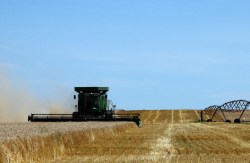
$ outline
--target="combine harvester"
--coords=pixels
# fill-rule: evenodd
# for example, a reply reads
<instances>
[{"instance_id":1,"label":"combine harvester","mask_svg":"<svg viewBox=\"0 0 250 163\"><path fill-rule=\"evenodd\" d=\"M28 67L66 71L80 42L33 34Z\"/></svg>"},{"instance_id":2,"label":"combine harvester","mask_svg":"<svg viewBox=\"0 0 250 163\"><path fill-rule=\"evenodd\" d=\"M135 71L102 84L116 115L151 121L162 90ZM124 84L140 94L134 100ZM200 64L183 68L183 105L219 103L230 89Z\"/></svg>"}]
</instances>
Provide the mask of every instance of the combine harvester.
<instances>
[{"instance_id":1,"label":"combine harvester","mask_svg":"<svg viewBox=\"0 0 250 163\"><path fill-rule=\"evenodd\" d=\"M107 92L109 91L109 87L75 87L75 91L78 92L78 106L77 104L78 111L74 112L71 114L32 114L28 116L28 121L35 122L52 122L75 121L131 121L135 122L140 128L142 126L142 122L140 118L140 114L118 114L114 111L116 106L108 99ZM74 99L76 99L76 97L74 94Z\"/></svg>"}]
</instances>

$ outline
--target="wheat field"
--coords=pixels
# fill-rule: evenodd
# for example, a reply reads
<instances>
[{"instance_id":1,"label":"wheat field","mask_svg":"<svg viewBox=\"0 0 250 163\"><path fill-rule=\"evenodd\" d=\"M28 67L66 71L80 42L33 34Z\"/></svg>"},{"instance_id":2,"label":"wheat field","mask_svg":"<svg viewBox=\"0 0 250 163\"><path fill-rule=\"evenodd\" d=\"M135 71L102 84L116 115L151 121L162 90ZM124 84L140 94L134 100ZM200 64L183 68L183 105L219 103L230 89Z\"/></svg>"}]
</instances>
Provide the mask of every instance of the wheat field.
<instances>
[{"instance_id":1,"label":"wheat field","mask_svg":"<svg viewBox=\"0 0 250 163\"><path fill-rule=\"evenodd\" d=\"M113 125L106 125L103 122L92 128L90 127L85 128L77 127L72 131L58 131L54 133L48 130L49 134L47 135L34 136L27 138L24 137L11 140L2 141L0 145L0 162L49 162L53 163L60 162L70 162L74 163L83 162L246 162L250 163L250 125L246 123L238 124L218 122L214 123L206 123L196 122L199 118L200 112L196 110L141 110L139 111L129 111L135 113L140 113L143 124L142 128L138 128L134 123L118 122L120 123L112 122ZM73 123L69 128L78 125ZM90 122L94 124L99 122Z\"/></svg>"}]
</instances>

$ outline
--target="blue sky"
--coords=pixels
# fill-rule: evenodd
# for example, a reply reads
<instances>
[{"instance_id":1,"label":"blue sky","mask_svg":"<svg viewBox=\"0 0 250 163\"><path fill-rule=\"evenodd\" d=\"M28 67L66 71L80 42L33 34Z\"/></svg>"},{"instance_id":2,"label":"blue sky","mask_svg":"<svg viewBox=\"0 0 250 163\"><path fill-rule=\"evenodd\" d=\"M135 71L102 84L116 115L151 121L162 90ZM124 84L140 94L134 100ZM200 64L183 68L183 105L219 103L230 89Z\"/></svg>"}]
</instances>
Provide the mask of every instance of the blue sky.
<instances>
[{"instance_id":1,"label":"blue sky","mask_svg":"<svg viewBox=\"0 0 250 163\"><path fill-rule=\"evenodd\" d=\"M250 89L249 85L250 77L249 68L250 56L250 0L206 0L202 1L196 0L160 0L156 1L144 0L127 0L121 1L105 0L28 0L22 1L0 0L0 68L11 75L12 80L21 80L33 95L42 100L47 99L52 101L63 92L71 97L74 86L110 86L109 96L118 107L125 109L172 109L185 108L201 109L214 104L219 105L231 100L240 99L250 100Z\"/></svg>"}]
</instances>

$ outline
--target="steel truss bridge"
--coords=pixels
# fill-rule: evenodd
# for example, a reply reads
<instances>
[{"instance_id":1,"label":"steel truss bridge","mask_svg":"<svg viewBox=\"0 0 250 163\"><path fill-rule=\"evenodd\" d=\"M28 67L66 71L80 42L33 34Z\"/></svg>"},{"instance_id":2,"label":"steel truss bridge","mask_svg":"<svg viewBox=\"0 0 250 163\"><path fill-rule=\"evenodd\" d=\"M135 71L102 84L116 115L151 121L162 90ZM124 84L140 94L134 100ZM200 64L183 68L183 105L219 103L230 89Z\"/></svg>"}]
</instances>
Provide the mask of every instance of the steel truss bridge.
<instances>
[{"instance_id":1,"label":"steel truss bridge","mask_svg":"<svg viewBox=\"0 0 250 163\"><path fill-rule=\"evenodd\" d=\"M231 122L231 120L228 120L228 119L225 113L232 113L239 112L240 114L240 116L235 119L234 122L236 123L240 123L241 121L242 116L244 113L248 108L250 104L250 102L246 100L236 100L228 102L227 102L220 106L215 105L211 106L210 106L206 108L202 111L201 112L201 119L203 122L203 114L208 115L209 117L208 122L212 122L214 117L215 117L216 113L218 113L220 110L222 114L225 122Z\"/></svg>"}]
</instances>

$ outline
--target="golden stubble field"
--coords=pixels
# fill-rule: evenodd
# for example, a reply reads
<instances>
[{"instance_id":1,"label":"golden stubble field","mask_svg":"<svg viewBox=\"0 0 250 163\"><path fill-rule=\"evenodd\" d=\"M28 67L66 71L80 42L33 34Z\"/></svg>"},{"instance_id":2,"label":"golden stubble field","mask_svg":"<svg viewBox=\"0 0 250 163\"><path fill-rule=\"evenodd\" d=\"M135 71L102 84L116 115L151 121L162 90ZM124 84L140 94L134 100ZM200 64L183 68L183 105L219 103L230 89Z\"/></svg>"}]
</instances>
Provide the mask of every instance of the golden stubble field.
<instances>
[{"instance_id":1,"label":"golden stubble field","mask_svg":"<svg viewBox=\"0 0 250 163\"><path fill-rule=\"evenodd\" d=\"M48 147L44 144L43 148L54 148L54 155L52 150L49 155L44 151L43 155L36 156L29 156L33 159L27 159L28 155L23 154L26 158L25 162L44 162L44 161L53 163L60 162L70 162L74 163L83 162L246 162L250 163L250 125L245 123L239 124L216 122L218 123L200 123L194 122L199 119L200 112L195 110L149 110L145 111L131 111L141 113L141 117L143 121L143 127L138 129L134 123L126 123L108 127L76 131L66 134L47 136L47 140L51 141ZM31 149L22 148L32 155ZM17 161L22 162L22 154Z\"/></svg>"},{"instance_id":2,"label":"golden stubble field","mask_svg":"<svg viewBox=\"0 0 250 163\"><path fill-rule=\"evenodd\" d=\"M143 127L140 129L134 128L123 133L112 136L107 135L88 145L71 150L70 158L59 160L65 162L145 162L250 162L250 125L246 124L213 123L195 123L199 118L200 112L195 110L152 110L150 111L139 111L143 120Z\"/></svg>"}]
</instances>

